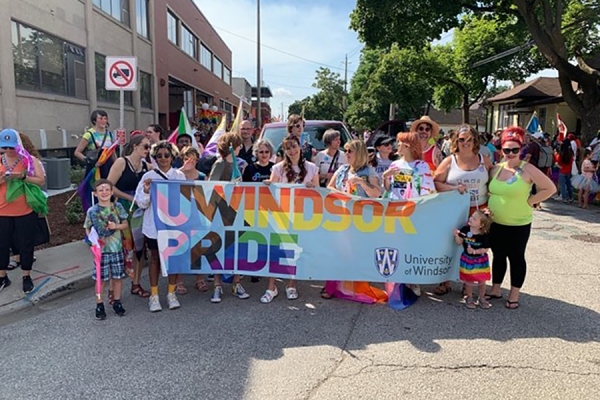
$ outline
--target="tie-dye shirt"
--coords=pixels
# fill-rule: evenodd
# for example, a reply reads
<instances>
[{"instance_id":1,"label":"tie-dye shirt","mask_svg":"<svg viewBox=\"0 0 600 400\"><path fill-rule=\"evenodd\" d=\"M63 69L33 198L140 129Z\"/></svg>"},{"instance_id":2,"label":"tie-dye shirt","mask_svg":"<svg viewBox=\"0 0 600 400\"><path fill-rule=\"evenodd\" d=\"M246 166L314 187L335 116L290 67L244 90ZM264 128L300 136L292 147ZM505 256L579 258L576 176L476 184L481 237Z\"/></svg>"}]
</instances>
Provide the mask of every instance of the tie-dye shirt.
<instances>
[{"instance_id":1,"label":"tie-dye shirt","mask_svg":"<svg viewBox=\"0 0 600 400\"><path fill-rule=\"evenodd\" d=\"M410 162L406 162L403 158L390 164L390 168L397 167L400 171L393 176L388 178L390 182L389 198L397 200L415 198L427 195L435 192L435 187L430 168L427 162L421 160L417 160Z\"/></svg>"}]
</instances>

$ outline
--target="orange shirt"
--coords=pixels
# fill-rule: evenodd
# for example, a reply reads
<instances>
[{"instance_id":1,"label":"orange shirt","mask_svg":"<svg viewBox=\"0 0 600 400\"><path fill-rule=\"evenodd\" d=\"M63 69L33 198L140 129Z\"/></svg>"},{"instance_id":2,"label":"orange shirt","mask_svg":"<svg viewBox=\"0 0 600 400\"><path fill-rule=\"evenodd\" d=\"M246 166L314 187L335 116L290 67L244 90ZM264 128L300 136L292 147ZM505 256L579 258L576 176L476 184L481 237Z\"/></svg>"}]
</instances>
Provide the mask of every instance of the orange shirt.
<instances>
[{"instance_id":1,"label":"orange shirt","mask_svg":"<svg viewBox=\"0 0 600 400\"><path fill-rule=\"evenodd\" d=\"M435 146L431 146L427 151L423 152L423 159L429 166L430 170L432 174L436 171L436 166L434 162L434 158Z\"/></svg>"},{"instance_id":2,"label":"orange shirt","mask_svg":"<svg viewBox=\"0 0 600 400\"><path fill-rule=\"evenodd\" d=\"M6 180L5 183L0 184L0 216L11 217L15 217L27 215L33 212L31 208L28 206L25 195L20 196L10 203L6 201L6 195L8 183ZM25 171L25 164L22 160L12 171L14 173L21 173ZM7 171L4 165L0 161L0 173L3 177Z\"/></svg>"}]
</instances>

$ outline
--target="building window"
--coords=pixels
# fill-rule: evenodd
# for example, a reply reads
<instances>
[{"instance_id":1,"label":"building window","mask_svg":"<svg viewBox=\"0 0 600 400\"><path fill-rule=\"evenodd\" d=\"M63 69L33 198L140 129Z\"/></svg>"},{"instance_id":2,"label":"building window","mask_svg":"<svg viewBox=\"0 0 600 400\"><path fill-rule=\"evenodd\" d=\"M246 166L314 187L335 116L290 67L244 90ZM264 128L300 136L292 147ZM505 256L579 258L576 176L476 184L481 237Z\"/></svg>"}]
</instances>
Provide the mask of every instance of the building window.
<instances>
[{"instance_id":1,"label":"building window","mask_svg":"<svg viewBox=\"0 0 600 400\"><path fill-rule=\"evenodd\" d=\"M110 15L117 20L122 23L129 27L130 25L129 0L93 0L93 4L100 9Z\"/></svg>"},{"instance_id":2,"label":"building window","mask_svg":"<svg viewBox=\"0 0 600 400\"><path fill-rule=\"evenodd\" d=\"M149 39L148 20L149 22L148 7L148 0L136 0L136 25L137 33L143 37Z\"/></svg>"},{"instance_id":3,"label":"building window","mask_svg":"<svg viewBox=\"0 0 600 400\"><path fill-rule=\"evenodd\" d=\"M177 31L178 19L172 13L168 11L167 14L167 23L168 39L175 44L178 44L178 38Z\"/></svg>"},{"instance_id":4,"label":"building window","mask_svg":"<svg viewBox=\"0 0 600 400\"><path fill-rule=\"evenodd\" d=\"M97 101L102 102L114 103L118 104L120 100L120 96L119 91L110 91L106 90L105 77L105 69L106 57L96 52L95 57L96 90L97 94ZM124 101L125 105L131 106L133 104L132 99L132 91L124 91Z\"/></svg>"},{"instance_id":5,"label":"building window","mask_svg":"<svg viewBox=\"0 0 600 400\"><path fill-rule=\"evenodd\" d=\"M212 70L212 52L206 47L202 44L200 46L200 52L201 60L200 58L201 65L208 69L208 70Z\"/></svg>"},{"instance_id":6,"label":"building window","mask_svg":"<svg viewBox=\"0 0 600 400\"><path fill-rule=\"evenodd\" d=\"M223 80L229 85L231 85L231 72L229 68L225 67L223 67Z\"/></svg>"},{"instance_id":7,"label":"building window","mask_svg":"<svg viewBox=\"0 0 600 400\"><path fill-rule=\"evenodd\" d=\"M213 63L213 73L219 77L220 78L222 78L222 65L221 61L217 58L215 56Z\"/></svg>"},{"instance_id":8,"label":"building window","mask_svg":"<svg viewBox=\"0 0 600 400\"><path fill-rule=\"evenodd\" d=\"M152 75L144 72L140 70L139 81L140 99L141 107L145 108L152 109Z\"/></svg>"},{"instance_id":9,"label":"building window","mask_svg":"<svg viewBox=\"0 0 600 400\"><path fill-rule=\"evenodd\" d=\"M87 99L87 92L85 58L84 49L46 33L12 20L12 36L14 67L16 87L20 89L44 92L70 96Z\"/></svg>"},{"instance_id":10,"label":"building window","mask_svg":"<svg viewBox=\"0 0 600 400\"><path fill-rule=\"evenodd\" d=\"M181 48L185 53L189 55L193 58L197 60L198 39L191 33L187 27L182 26L181 33L182 40L181 41Z\"/></svg>"}]
</instances>

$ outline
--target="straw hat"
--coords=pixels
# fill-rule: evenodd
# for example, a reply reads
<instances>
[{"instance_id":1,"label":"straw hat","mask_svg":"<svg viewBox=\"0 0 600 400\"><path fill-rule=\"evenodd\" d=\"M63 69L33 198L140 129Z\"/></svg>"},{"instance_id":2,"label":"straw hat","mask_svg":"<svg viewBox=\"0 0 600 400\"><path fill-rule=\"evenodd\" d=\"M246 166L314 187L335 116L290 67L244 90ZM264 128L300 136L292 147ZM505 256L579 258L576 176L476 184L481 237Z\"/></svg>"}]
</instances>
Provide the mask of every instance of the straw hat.
<instances>
[{"instance_id":1,"label":"straw hat","mask_svg":"<svg viewBox=\"0 0 600 400\"><path fill-rule=\"evenodd\" d=\"M417 131L418 126L423 123L428 124L432 127L432 132L430 136L431 137L437 137L439 133L440 129L439 125L428 116L426 115L415 121L411 124L410 131L415 133L419 133Z\"/></svg>"}]
</instances>

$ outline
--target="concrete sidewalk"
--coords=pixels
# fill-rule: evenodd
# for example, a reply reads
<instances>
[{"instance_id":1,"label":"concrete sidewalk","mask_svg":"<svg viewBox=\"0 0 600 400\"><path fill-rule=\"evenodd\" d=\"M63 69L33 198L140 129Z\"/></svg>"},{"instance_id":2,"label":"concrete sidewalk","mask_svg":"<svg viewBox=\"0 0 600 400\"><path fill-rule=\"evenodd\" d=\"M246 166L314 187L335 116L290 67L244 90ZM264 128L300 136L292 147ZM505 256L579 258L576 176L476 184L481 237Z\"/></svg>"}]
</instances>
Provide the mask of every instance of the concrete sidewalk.
<instances>
[{"instance_id":1,"label":"concrete sidewalk","mask_svg":"<svg viewBox=\"0 0 600 400\"><path fill-rule=\"evenodd\" d=\"M94 282L91 277L93 262L92 255L87 244L83 241L79 241L34 252L38 261L34 263L31 275L35 285L34 291L26 295L22 290L22 272L20 268L7 272L12 284L0 292L0 316L32 306L51 297L54 298L73 291L92 286Z\"/></svg>"}]
</instances>

